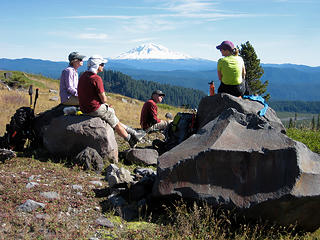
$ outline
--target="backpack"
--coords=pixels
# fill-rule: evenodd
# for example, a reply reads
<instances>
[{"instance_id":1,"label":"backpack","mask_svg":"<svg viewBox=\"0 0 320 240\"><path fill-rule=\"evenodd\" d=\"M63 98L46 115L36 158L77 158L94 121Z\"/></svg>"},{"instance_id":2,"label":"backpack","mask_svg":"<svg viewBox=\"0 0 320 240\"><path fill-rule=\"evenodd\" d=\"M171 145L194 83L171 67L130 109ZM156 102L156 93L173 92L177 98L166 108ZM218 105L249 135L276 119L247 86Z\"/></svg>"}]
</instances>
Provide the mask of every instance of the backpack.
<instances>
[{"instance_id":1,"label":"backpack","mask_svg":"<svg viewBox=\"0 0 320 240\"><path fill-rule=\"evenodd\" d=\"M168 127L164 132L165 138L164 142L163 142L159 140L154 140L153 143L154 148L158 149L160 153L162 153L168 151L179 144L192 135L195 131L195 124L196 114L194 113L178 112L171 123L170 123Z\"/></svg>"},{"instance_id":2,"label":"backpack","mask_svg":"<svg viewBox=\"0 0 320 240\"><path fill-rule=\"evenodd\" d=\"M27 140L28 139L33 140L34 138L34 134L31 125L34 118L34 111L32 108L28 107L20 107L11 118L10 123L6 125L6 132L4 136L6 147L16 151L22 151Z\"/></svg>"}]
</instances>

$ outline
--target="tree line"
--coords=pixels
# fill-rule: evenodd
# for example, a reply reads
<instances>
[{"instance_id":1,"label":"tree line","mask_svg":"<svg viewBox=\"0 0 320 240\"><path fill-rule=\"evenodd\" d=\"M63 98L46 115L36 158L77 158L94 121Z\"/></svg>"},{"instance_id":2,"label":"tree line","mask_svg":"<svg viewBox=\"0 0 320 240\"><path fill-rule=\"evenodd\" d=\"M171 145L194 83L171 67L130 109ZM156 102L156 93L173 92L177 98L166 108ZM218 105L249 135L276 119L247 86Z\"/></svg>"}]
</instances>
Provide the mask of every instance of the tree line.
<instances>
[{"instance_id":1,"label":"tree line","mask_svg":"<svg viewBox=\"0 0 320 240\"><path fill-rule=\"evenodd\" d=\"M200 101L206 94L202 91L178 86L174 86L167 84L163 84L155 82L143 80L136 80L127 75L122 73L118 71L109 70L105 70L98 75L103 79L105 91L110 92L116 93L140 100L145 101L149 99L151 95L154 90L159 89L163 91L166 95L164 99L164 103L175 106L184 106L190 108L197 108Z\"/></svg>"},{"instance_id":2,"label":"tree line","mask_svg":"<svg viewBox=\"0 0 320 240\"><path fill-rule=\"evenodd\" d=\"M286 112L305 113L311 113L316 114L320 113L320 102L318 101L311 102L307 101L271 101L267 104L277 112Z\"/></svg>"}]
</instances>

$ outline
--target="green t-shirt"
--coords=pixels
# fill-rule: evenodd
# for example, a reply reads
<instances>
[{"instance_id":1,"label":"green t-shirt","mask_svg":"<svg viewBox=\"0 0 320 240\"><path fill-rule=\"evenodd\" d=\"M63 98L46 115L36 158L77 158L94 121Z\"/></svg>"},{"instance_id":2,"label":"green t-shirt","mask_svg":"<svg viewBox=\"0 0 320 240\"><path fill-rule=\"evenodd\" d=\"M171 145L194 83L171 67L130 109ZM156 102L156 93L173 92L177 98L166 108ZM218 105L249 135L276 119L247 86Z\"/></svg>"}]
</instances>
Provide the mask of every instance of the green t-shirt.
<instances>
[{"instance_id":1,"label":"green t-shirt","mask_svg":"<svg viewBox=\"0 0 320 240\"><path fill-rule=\"evenodd\" d=\"M239 56L235 56L231 55L232 56L227 56L218 60L218 64L217 69L221 72L222 76L221 80L224 84L229 85L239 85L242 81L242 69L244 65L243 59Z\"/></svg>"}]
</instances>

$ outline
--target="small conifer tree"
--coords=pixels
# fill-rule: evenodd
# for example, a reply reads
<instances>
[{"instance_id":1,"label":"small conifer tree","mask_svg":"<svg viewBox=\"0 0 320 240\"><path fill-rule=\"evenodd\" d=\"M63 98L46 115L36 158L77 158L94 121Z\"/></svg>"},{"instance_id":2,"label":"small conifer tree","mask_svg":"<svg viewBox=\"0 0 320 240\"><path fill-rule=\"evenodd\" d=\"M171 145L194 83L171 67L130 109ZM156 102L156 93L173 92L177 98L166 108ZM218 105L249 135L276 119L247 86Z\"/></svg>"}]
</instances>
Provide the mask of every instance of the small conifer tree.
<instances>
[{"instance_id":1,"label":"small conifer tree","mask_svg":"<svg viewBox=\"0 0 320 240\"><path fill-rule=\"evenodd\" d=\"M311 130L315 130L315 126L316 128L315 123L315 118L313 115L311 126Z\"/></svg>"},{"instance_id":2,"label":"small conifer tree","mask_svg":"<svg viewBox=\"0 0 320 240\"><path fill-rule=\"evenodd\" d=\"M263 84L260 79L264 73L263 69L260 65L260 59L258 59L257 55L252 45L251 45L248 40L245 44L241 44L239 50L239 55L243 58L245 65L246 71L246 75L245 80L250 89L252 94L256 94L260 95L266 99L267 101L270 97L270 94L266 93L267 88L268 84L268 81L265 81Z\"/></svg>"},{"instance_id":3,"label":"small conifer tree","mask_svg":"<svg viewBox=\"0 0 320 240\"><path fill-rule=\"evenodd\" d=\"M290 118L288 128L293 128L293 122L292 118Z\"/></svg>"}]
</instances>

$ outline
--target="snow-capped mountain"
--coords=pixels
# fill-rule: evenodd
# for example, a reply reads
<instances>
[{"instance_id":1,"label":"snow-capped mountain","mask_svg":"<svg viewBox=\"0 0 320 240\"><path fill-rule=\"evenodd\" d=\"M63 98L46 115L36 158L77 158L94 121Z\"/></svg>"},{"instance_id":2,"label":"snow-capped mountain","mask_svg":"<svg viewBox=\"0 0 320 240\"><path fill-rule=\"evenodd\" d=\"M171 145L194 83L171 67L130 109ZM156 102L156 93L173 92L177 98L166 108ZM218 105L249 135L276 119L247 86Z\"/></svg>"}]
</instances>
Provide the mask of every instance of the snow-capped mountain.
<instances>
[{"instance_id":1,"label":"snow-capped mountain","mask_svg":"<svg viewBox=\"0 0 320 240\"><path fill-rule=\"evenodd\" d=\"M137 47L125 53L121 54L117 57L113 59L191 59L192 57L188 55L181 53L172 51L167 48L163 46L150 43L146 44L144 44Z\"/></svg>"}]
</instances>

